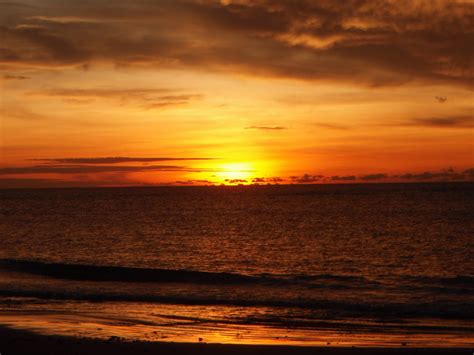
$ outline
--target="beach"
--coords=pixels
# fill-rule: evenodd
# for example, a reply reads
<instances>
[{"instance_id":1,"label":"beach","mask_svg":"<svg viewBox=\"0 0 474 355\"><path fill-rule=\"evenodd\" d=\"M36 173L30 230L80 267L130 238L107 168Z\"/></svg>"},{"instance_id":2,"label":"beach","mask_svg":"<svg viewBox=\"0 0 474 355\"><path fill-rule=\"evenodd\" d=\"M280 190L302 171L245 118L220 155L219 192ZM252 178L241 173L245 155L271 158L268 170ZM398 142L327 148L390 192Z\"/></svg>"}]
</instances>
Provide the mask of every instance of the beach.
<instances>
[{"instance_id":1,"label":"beach","mask_svg":"<svg viewBox=\"0 0 474 355\"><path fill-rule=\"evenodd\" d=\"M0 351L2 355L33 354L86 354L90 355L101 354L148 354L155 353L159 354L202 355L213 355L224 354L235 355L239 354L280 355L293 354L297 355L314 354L365 354L369 355L382 354L418 354L422 355L435 354L445 355L456 354L471 354L473 349L453 348L412 348L408 347L388 348L339 347L326 346L322 347L287 346L251 345L215 344L199 343L171 343L167 342L125 341L113 338L109 340L60 336L45 336L26 331L16 330L1 327L0 332Z\"/></svg>"}]
</instances>

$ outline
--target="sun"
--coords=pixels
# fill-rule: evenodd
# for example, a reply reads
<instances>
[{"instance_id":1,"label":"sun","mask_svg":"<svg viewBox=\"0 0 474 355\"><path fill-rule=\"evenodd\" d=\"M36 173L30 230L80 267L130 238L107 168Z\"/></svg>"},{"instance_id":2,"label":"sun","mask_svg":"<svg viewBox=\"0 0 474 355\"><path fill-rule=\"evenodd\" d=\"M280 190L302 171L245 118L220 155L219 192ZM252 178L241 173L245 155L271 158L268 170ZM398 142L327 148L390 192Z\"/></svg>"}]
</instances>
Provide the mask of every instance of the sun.
<instances>
[{"instance_id":1,"label":"sun","mask_svg":"<svg viewBox=\"0 0 474 355\"><path fill-rule=\"evenodd\" d=\"M252 163L246 162L233 162L231 163L226 163L219 166L220 171L215 174L221 181L222 183L229 184L241 183L246 184L251 183L251 178L255 171Z\"/></svg>"}]
</instances>

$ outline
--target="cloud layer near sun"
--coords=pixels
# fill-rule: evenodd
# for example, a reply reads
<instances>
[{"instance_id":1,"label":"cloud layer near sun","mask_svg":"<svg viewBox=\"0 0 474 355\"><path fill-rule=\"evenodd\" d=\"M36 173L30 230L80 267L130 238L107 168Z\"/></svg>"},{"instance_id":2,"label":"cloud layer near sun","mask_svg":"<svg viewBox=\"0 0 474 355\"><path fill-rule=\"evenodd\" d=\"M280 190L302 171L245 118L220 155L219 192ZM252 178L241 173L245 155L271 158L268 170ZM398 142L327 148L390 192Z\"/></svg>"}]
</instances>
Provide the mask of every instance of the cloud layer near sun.
<instances>
[{"instance_id":1,"label":"cloud layer near sun","mask_svg":"<svg viewBox=\"0 0 474 355\"><path fill-rule=\"evenodd\" d=\"M45 169L67 180L81 179L95 185L117 180L141 183L212 181L217 170L219 181L267 179L277 176L328 176L324 181L353 180L345 177L369 181L370 171L385 171L376 176L400 176L408 172L439 171L447 166L455 166L461 173L473 165L473 102L474 6L470 0L356 0L340 1L232 0L220 1L192 0L132 1L27 0L0 3L0 81L2 86L1 171L9 179L24 177L42 179ZM113 157L140 156L142 160L93 161L96 156ZM187 160L186 164L156 165L156 155L175 160ZM251 168L242 173L225 167L243 163ZM77 168L77 163L98 165ZM100 167L101 163L126 164Z\"/></svg>"},{"instance_id":2,"label":"cloud layer near sun","mask_svg":"<svg viewBox=\"0 0 474 355\"><path fill-rule=\"evenodd\" d=\"M95 157L93 158L73 158L33 159L43 164L29 166L0 168L0 188L17 187L27 187L31 185L38 187L49 187L53 186L66 187L107 186L150 185L127 179L126 174L136 172L195 172L197 170L184 165L146 165L150 162L177 161L212 160L204 158L169 158L157 157L153 158L131 157ZM248 185L302 184L368 182L408 182L431 181L435 182L474 181L474 167L463 171L457 171L452 168L434 172L408 173L393 175L385 173L376 173L361 175L335 175L331 176L306 174L296 176L280 177L276 176L268 177L230 178L220 179L217 174L230 172L225 169L199 169L200 173L204 172L213 173L210 179L195 179L179 180L159 183L159 185L204 185L208 186L223 185ZM50 178L23 178L24 175L50 176ZM91 174L99 175L98 179L92 180L86 177ZM246 171L233 169L233 174ZM69 180L60 178L65 175L70 176ZM126 163L130 164L137 163L139 165L116 165ZM15 175L18 177L11 179L9 175Z\"/></svg>"}]
</instances>

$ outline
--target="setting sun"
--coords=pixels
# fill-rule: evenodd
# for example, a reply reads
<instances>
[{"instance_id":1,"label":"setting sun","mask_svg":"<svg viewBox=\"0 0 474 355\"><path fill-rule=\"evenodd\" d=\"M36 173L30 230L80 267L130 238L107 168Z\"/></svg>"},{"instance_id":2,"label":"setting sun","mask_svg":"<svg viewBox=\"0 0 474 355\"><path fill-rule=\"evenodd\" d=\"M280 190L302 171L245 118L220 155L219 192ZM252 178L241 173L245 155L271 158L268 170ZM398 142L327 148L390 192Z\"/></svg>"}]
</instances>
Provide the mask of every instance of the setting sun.
<instances>
[{"instance_id":1,"label":"setting sun","mask_svg":"<svg viewBox=\"0 0 474 355\"><path fill-rule=\"evenodd\" d=\"M221 171L215 174L217 178L221 183L228 184L247 184L251 182L251 180L255 173L255 170L252 164L247 162L238 162L236 163L226 163L219 166Z\"/></svg>"}]
</instances>

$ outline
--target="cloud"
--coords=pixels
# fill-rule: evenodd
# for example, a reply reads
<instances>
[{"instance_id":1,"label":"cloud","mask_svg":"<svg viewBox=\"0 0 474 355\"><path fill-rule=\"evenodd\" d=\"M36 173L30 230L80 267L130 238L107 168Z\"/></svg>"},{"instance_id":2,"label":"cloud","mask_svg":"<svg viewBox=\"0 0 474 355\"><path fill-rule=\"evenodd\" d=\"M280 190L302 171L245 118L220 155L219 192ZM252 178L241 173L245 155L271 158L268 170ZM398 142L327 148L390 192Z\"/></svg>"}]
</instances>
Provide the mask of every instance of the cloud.
<instances>
[{"instance_id":1,"label":"cloud","mask_svg":"<svg viewBox=\"0 0 474 355\"><path fill-rule=\"evenodd\" d=\"M441 171L433 172L427 171L420 173L408 173L393 177L397 177L403 180L407 180L428 181L432 180L441 181L457 181L468 180L472 178L470 174L469 169L462 172L458 172L451 168L445 169Z\"/></svg>"},{"instance_id":2,"label":"cloud","mask_svg":"<svg viewBox=\"0 0 474 355\"><path fill-rule=\"evenodd\" d=\"M448 100L447 99L446 97L435 96L435 100L436 99L438 103L444 103Z\"/></svg>"},{"instance_id":3,"label":"cloud","mask_svg":"<svg viewBox=\"0 0 474 355\"><path fill-rule=\"evenodd\" d=\"M47 89L39 91L32 91L27 94L31 95L50 96L80 98L96 98L94 97L102 98L125 99L132 97L137 97L139 98L148 97L152 95L160 95L171 92L171 89L161 88L156 88L152 89L148 88L116 89L112 88L91 88L87 89L67 88L58 88L56 89Z\"/></svg>"},{"instance_id":4,"label":"cloud","mask_svg":"<svg viewBox=\"0 0 474 355\"><path fill-rule=\"evenodd\" d=\"M313 175L306 173L304 175L300 176L291 176L290 179L293 182L304 184L318 182L322 181L325 177L322 175Z\"/></svg>"},{"instance_id":5,"label":"cloud","mask_svg":"<svg viewBox=\"0 0 474 355\"><path fill-rule=\"evenodd\" d=\"M31 16L27 18L30 20L35 20L47 22L57 23L61 24L74 23L96 23L100 21L99 19L89 18L83 18L75 16Z\"/></svg>"},{"instance_id":6,"label":"cloud","mask_svg":"<svg viewBox=\"0 0 474 355\"><path fill-rule=\"evenodd\" d=\"M35 8L37 7L26 4L18 2L2 1L0 2L0 6L7 7L12 7L29 8Z\"/></svg>"},{"instance_id":7,"label":"cloud","mask_svg":"<svg viewBox=\"0 0 474 355\"><path fill-rule=\"evenodd\" d=\"M175 181L175 184L182 185L194 185L196 184L201 185L206 184L204 185L209 185L209 184L213 185L216 183L214 182L209 180L203 179L189 179L187 180L181 180Z\"/></svg>"},{"instance_id":8,"label":"cloud","mask_svg":"<svg viewBox=\"0 0 474 355\"><path fill-rule=\"evenodd\" d=\"M356 176L352 175L341 176L335 175L337 176L332 176L331 179L333 181L353 181L357 180Z\"/></svg>"},{"instance_id":9,"label":"cloud","mask_svg":"<svg viewBox=\"0 0 474 355\"><path fill-rule=\"evenodd\" d=\"M245 129L262 130L270 131L273 130L283 130L287 129L286 127L278 126L248 126L250 127L245 127Z\"/></svg>"},{"instance_id":10,"label":"cloud","mask_svg":"<svg viewBox=\"0 0 474 355\"><path fill-rule=\"evenodd\" d=\"M125 0L118 3L102 0L91 2L72 1L62 4L39 0L36 7L19 10L15 7L0 4L7 20L0 26L0 33L3 43L0 47L0 63L11 68L38 67L62 68L96 62L160 68L187 68L210 71L226 71L266 77L299 79L309 81L320 80L341 81L370 86L393 86L410 82L441 83L473 87L473 47L465 44L474 42L472 4L453 0L423 1L400 0L315 1L243 0L221 2L206 0L199 1L163 0L158 3L142 0Z\"/></svg>"},{"instance_id":11,"label":"cloud","mask_svg":"<svg viewBox=\"0 0 474 355\"><path fill-rule=\"evenodd\" d=\"M163 157L92 157L88 158L42 158L28 159L31 161L36 161L56 163L65 164L104 164L127 163L143 163L161 161L200 161L213 160L216 158L209 158L195 157L185 158Z\"/></svg>"},{"instance_id":12,"label":"cloud","mask_svg":"<svg viewBox=\"0 0 474 355\"><path fill-rule=\"evenodd\" d=\"M194 183L194 182L190 180L184 181L179 181L179 180L175 182L176 184L181 185L193 185Z\"/></svg>"},{"instance_id":13,"label":"cloud","mask_svg":"<svg viewBox=\"0 0 474 355\"><path fill-rule=\"evenodd\" d=\"M467 169L463 171L463 175L468 178L470 179L474 179L474 168L469 168L471 169Z\"/></svg>"},{"instance_id":14,"label":"cloud","mask_svg":"<svg viewBox=\"0 0 474 355\"><path fill-rule=\"evenodd\" d=\"M8 75L4 75L3 78L5 80L26 80L31 78L26 76L20 75L16 75L6 74Z\"/></svg>"},{"instance_id":15,"label":"cloud","mask_svg":"<svg viewBox=\"0 0 474 355\"><path fill-rule=\"evenodd\" d=\"M195 95L170 95L159 97L151 100L154 101L144 106L147 109L156 109L163 108L169 106L175 106L188 104L190 101L202 98L202 95L198 95L194 94Z\"/></svg>"},{"instance_id":16,"label":"cloud","mask_svg":"<svg viewBox=\"0 0 474 355\"><path fill-rule=\"evenodd\" d=\"M322 175L305 174L301 176L290 176L290 181L293 183L308 184L318 183L345 182L371 182L388 181L392 182L415 181L419 182L428 181L474 181L474 168L458 171L452 168L449 168L438 171L430 172L430 171L415 173L411 172L395 175L391 175L387 173L366 174L358 175L345 175L341 176L337 175L329 177Z\"/></svg>"},{"instance_id":17,"label":"cloud","mask_svg":"<svg viewBox=\"0 0 474 355\"><path fill-rule=\"evenodd\" d=\"M64 183L69 187L72 183L68 181L66 182L61 180L53 179L40 179L18 178L0 178L0 188L12 189L19 188L30 188L34 187L37 188L60 187L64 187Z\"/></svg>"},{"instance_id":18,"label":"cloud","mask_svg":"<svg viewBox=\"0 0 474 355\"><path fill-rule=\"evenodd\" d=\"M256 177L251 180L252 183L265 183L269 184L276 183L280 183L284 181L285 180L279 177Z\"/></svg>"},{"instance_id":19,"label":"cloud","mask_svg":"<svg viewBox=\"0 0 474 355\"><path fill-rule=\"evenodd\" d=\"M188 172L216 172L221 170L207 169L196 169L179 166L120 166L108 165L104 166L90 165L44 165L40 166L0 168L0 176L8 176L0 178L0 188L47 187L85 187L147 185L151 186L160 185L216 185L220 182L203 179L196 179L178 180L174 182L158 183L143 183L130 179L127 174L134 172L157 172L161 171ZM245 184L249 182L256 184L262 183L271 184L290 183L309 184L345 182L350 183L378 182L382 181L393 182L441 182L474 181L474 167L458 171L452 168L448 168L437 171L412 172L396 175L391 175L383 173L356 175L331 176L304 174L300 176L292 176L287 179L276 177L257 177L250 180L246 179L226 179L227 184ZM61 179L12 177L16 175L28 175L31 174L56 174L63 175Z\"/></svg>"},{"instance_id":20,"label":"cloud","mask_svg":"<svg viewBox=\"0 0 474 355\"><path fill-rule=\"evenodd\" d=\"M113 172L128 173L136 172L157 171L191 172L215 171L215 169L196 169L183 166L165 165L126 166L114 165L103 166L91 165L38 165L34 166L12 167L6 167L0 168L0 175L40 174L86 174L109 173Z\"/></svg>"},{"instance_id":21,"label":"cloud","mask_svg":"<svg viewBox=\"0 0 474 355\"><path fill-rule=\"evenodd\" d=\"M39 96L56 97L61 98L67 101L73 101L77 103L86 103L96 99L104 99L113 100L121 104L132 104L139 105L147 109L157 109L172 106L183 105L203 97L199 94L187 94L177 93L176 90L161 88L152 89L148 88L115 89L111 88L72 89L67 88L60 89L50 89L38 91L32 91L27 94L31 96Z\"/></svg>"},{"instance_id":22,"label":"cloud","mask_svg":"<svg viewBox=\"0 0 474 355\"><path fill-rule=\"evenodd\" d=\"M335 130L348 130L350 127L344 125L332 123L315 123L314 125L318 127Z\"/></svg>"},{"instance_id":23,"label":"cloud","mask_svg":"<svg viewBox=\"0 0 474 355\"><path fill-rule=\"evenodd\" d=\"M119 180L111 179L108 177L101 180L91 180L87 181L83 179L70 179L66 180L54 179L28 178L0 178L0 188L3 189L28 188L54 188L77 187L89 187L114 186L126 186L133 185L134 183L125 179Z\"/></svg>"},{"instance_id":24,"label":"cloud","mask_svg":"<svg viewBox=\"0 0 474 355\"><path fill-rule=\"evenodd\" d=\"M28 109L21 107L5 104L2 108L2 116L27 121L41 121L46 120L50 117L36 112L33 112Z\"/></svg>"},{"instance_id":25,"label":"cloud","mask_svg":"<svg viewBox=\"0 0 474 355\"><path fill-rule=\"evenodd\" d=\"M29 64L41 64L49 61L53 65L62 65L75 64L86 61L90 57L87 53L76 46L74 42L60 34L41 26L20 24L14 27L0 26L0 34L4 40L6 47L1 48L0 53L0 61L6 64L10 63Z\"/></svg>"},{"instance_id":26,"label":"cloud","mask_svg":"<svg viewBox=\"0 0 474 355\"><path fill-rule=\"evenodd\" d=\"M230 184L243 184L248 182L248 180L244 179L225 179L226 182Z\"/></svg>"},{"instance_id":27,"label":"cloud","mask_svg":"<svg viewBox=\"0 0 474 355\"><path fill-rule=\"evenodd\" d=\"M384 173L376 173L378 174L373 174L363 175L359 177L359 179L364 180L380 180L388 178L388 175Z\"/></svg>"},{"instance_id":28,"label":"cloud","mask_svg":"<svg viewBox=\"0 0 474 355\"><path fill-rule=\"evenodd\" d=\"M438 117L414 118L408 121L400 123L399 125L404 126L418 126L422 127L443 128L470 128L474 127L474 116L470 115L466 116L460 116Z\"/></svg>"}]
</instances>

